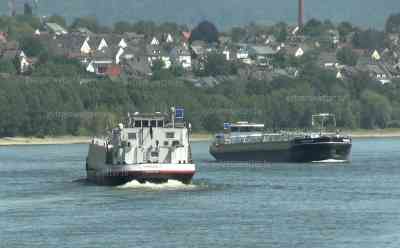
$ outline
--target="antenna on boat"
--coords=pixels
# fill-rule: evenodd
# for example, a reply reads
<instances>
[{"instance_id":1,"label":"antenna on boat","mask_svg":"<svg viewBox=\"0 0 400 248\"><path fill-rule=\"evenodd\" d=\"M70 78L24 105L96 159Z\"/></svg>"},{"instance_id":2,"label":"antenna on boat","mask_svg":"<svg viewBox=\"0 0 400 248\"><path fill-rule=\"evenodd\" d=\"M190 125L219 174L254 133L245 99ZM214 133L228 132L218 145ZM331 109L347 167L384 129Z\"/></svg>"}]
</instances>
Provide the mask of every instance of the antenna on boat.
<instances>
[{"instance_id":1,"label":"antenna on boat","mask_svg":"<svg viewBox=\"0 0 400 248\"><path fill-rule=\"evenodd\" d=\"M173 127L174 129L175 127L175 107L171 107L171 116Z\"/></svg>"}]
</instances>

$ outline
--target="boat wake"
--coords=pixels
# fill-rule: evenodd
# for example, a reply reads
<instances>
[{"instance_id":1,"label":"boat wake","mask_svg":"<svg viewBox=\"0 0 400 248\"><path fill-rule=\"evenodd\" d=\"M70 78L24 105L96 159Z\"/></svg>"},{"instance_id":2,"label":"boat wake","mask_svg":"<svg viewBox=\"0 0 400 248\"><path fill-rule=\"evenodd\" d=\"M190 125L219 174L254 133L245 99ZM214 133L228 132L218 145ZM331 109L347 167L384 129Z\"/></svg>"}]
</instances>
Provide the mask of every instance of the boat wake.
<instances>
[{"instance_id":1,"label":"boat wake","mask_svg":"<svg viewBox=\"0 0 400 248\"><path fill-rule=\"evenodd\" d=\"M311 162L315 163L346 163L349 161L347 160L342 160L330 159L326 159L328 160L314 161Z\"/></svg>"},{"instance_id":2,"label":"boat wake","mask_svg":"<svg viewBox=\"0 0 400 248\"><path fill-rule=\"evenodd\" d=\"M135 180L134 180L120 186L117 186L117 188L122 189L129 189L150 190L191 190L196 189L196 185L192 184L188 185L176 180L169 180L168 182L159 184L155 183L145 182L146 183L141 183Z\"/></svg>"}]
</instances>

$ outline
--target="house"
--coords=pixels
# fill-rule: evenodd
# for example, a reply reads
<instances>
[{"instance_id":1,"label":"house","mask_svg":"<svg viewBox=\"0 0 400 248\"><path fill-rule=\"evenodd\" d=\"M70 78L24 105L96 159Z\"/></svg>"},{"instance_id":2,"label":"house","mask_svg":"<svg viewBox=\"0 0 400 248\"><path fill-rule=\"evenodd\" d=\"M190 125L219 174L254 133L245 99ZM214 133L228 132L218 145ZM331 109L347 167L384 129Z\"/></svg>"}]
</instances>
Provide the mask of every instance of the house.
<instances>
[{"instance_id":1,"label":"house","mask_svg":"<svg viewBox=\"0 0 400 248\"><path fill-rule=\"evenodd\" d=\"M381 56L377 50L375 50L371 55L371 57L372 59L377 61L381 59Z\"/></svg>"},{"instance_id":2,"label":"house","mask_svg":"<svg viewBox=\"0 0 400 248\"><path fill-rule=\"evenodd\" d=\"M160 41L155 37L154 36L150 43L150 45L155 46L156 46L160 45Z\"/></svg>"},{"instance_id":3,"label":"house","mask_svg":"<svg viewBox=\"0 0 400 248\"><path fill-rule=\"evenodd\" d=\"M0 57L1 59L10 60L15 59L13 58L17 57L19 46L18 42L14 41L10 41L6 43L0 43Z\"/></svg>"},{"instance_id":4,"label":"house","mask_svg":"<svg viewBox=\"0 0 400 248\"><path fill-rule=\"evenodd\" d=\"M276 39L274 35L269 35L266 39L264 43L266 45L274 45L276 43Z\"/></svg>"},{"instance_id":5,"label":"house","mask_svg":"<svg viewBox=\"0 0 400 248\"><path fill-rule=\"evenodd\" d=\"M192 53L194 57L201 59L204 59L206 57L207 49L208 49L207 44L203 41L193 41L190 47Z\"/></svg>"},{"instance_id":6,"label":"house","mask_svg":"<svg viewBox=\"0 0 400 248\"><path fill-rule=\"evenodd\" d=\"M376 79L382 83L383 84L390 82L390 80L388 76L382 68L377 65L369 64L370 65L366 65L366 69L370 76Z\"/></svg>"},{"instance_id":7,"label":"house","mask_svg":"<svg viewBox=\"0 0 400 248\"><path fill-rule=\"evenodd\" d=\"M110 65L107 69L105 73L107 76L112 77L119 77L121 75L122 71L120 66L118 65Z\"/></svg>"},{"instance_id":8,"label":"house","mask_svg":"<svg viewBox=\"0 0 400 248\"><path fill-rule=\"evenodd\" d=\"M19 71L22 75L23 74L30 72L32 70L33 66L36 61L36 59L32 58L28 58L25 53L21 50L18 56L19 62Z\"/></svg>"},{"instance_id":9,"label":"house","mask_svg":"<svg viewBox=\"0 0 400 248\"><path fill-rule=\"evenodd\" d=\"M232 53L230 49L228 48L230 47L225 46L223 50L222 48L222 53L227 61L230 61L231 59L231 55Z\"/></svg>"},{"instance_id":10,"label":"house","mask_svg":"<svg viewBox=\"0 0 400 248\"><path fill-rule=\"evenodd\" d=\"M231 43L231 37L223 35L220 35L218 38L219 44L222 45L226 45L230 43Z\"/></svg>"},{"instance_id":11,"label":"house","mask_svg":"<svg viewBox=\"0 0 400 248\"><path fill-rule=\"evenodd\" d=\"M307 45L303 44L298 44L300 45L295 44L294 45L288 46L285 47L286 54L290 56L292 56L298 58L302 57L306 52L310 50L310 49Z\"/></svg>"},{"instance_id":12,"label":"house","mask_svg":"<svg viewBox=\"0 0 400 248\"><path fill-rule=\"evenodd\" d=\"M88 42L90 38L88 36L84 41L80 49L80 52L85 55L89 54L93 51L92 50Z\"/></svg>"},{"instance_id":13,"label":"house","mask_svg":"<svg viewBox=\"0 0 400 248\"><path fill-rule=\"evenodd\" d=\"M181 65L184 69L190 69L192 65L191 56L191 54L188 45L185 43L183 43L179 45L174 47L170 52L170 56L173 63Z\"/></svg>"},{"instance_id":14,"label":"house","mask_svg":"<svg viewBox=\"0 0 400 248\"><path fill-rule=\"evenodd\" d=\"M108 48L108 45L104 38L102 38L98 46L97 50L100 51L101 51Z\"/></svg>"},{"instance_id":15,"label":"house","mask_svg":"<svg viewBox=\"0 0 400 248\"><path fill-rule=\"evenodd\" d=\"M7 43L7 36L8 36L6 32L0 32L0 44L3 43Z\"/></svg>"},{"instance_id":16,"label":"house","mask_svg":"<svg viewBox=\"0 0 400 248\"><path fill-rule=\"evenodd\" d=\"M164 64L164 68L168 69L169 68L171 67L171 60L168 53L162 47L158 45L148 45L146 48L146 52L148 60L149 65L152 66L153 66L154 61L161 60Z\"/></svg>"},{"instance_id":17,"label":"house","mask_svg":"<svg viewBox=\"0 0 400 248\"><path fill-rule=\"evenodd\" d=\"M249 49L247 45L248 44L237 44L236 49L236 59L241 61L242 62L248 64L252 63L251 62L249 54Z\"/></svg>"},{"instance_id":18,"label":"house","mask_svg":"<svg viewBox=\"0 0 400 248\"><path fill-rule=\"evenodd\" d=\"M267 67L265 66L270 66L271 63L270 62L277 53L278 52L271 47L269 46L250 46L249 49L249 56L253 59L254 59L257 65L260 66Z\"/></svg>"},{"instance_id":19,"label":"house","mask_svg":"<svg viewBox=\"0 0 400 248\"><path fill-rule=\"evenodd\" d=\"M104 49L101 51L96 51L92 57L92 58L86 69L89 73L90 72L94 73L99 76L104 76L110 66L114 65L114 55L111 49Z\"/></svg>"},{"instance_id":20,"label":"house","mask_svg":"<svg viewBox=\"0 0 400 248\"><path fill-rule=\"evenodd\" d=\"M331 52L322 52L319 54L318 61L318 65L323 68L329 69L330 68L338 68L340 65L337 59L337 57L335 53Z\"/></svg>"},{"instance_id":21,"label":"house","mask_svg":"<svg viewBox=\"0 0 400 248\"><path fill-rule=\"evenodd\" d=\"M188 32L182 32L182 41L186 43L188 43L190 40L191 36L191 32L190 31Z\"/></svg>"},{"instance_id":22,"label":"house","mask_svg":"<svg viewBox=\"0 0 400 248\"><path fill-rule=\"evenodd\" d=\"M118 43L118 47L123 48L123 49L127 48L128 44L126 42L124 38L121 38L120 42Z\"/></svg>"},{"instance_id":23,"label":"house","mask_svg":"<svg viewBox=\"0 0 400 248\"><path fill-rule=\"evenodd\" d=\"M400 43L400 34L395 33L391 33L387 35L387 38L390 43L391 44L395 46L398 46Z\"/></svg>"},{"instance_id":24,"label":"house","mask_svg":"<svg viewBox=\"0 0 400 248\"><path fill-rule=\"evenodd\" d=\"M59 25L60 24L47 22L46 24L45 22L45 27L49 32L58 36L60 35L64 35L68 34L68 31L64 28Z\"/></svg>"},{"instance_id":25,"label":"house","mask_svg":"<svg viewBox=\"0 0 400 248\"><path fill-rule=\"evenodd\" d=\"M168 32L167 37L165 41L167 43L173 43L174 41L174 39L173 39L171 34L169 33Z\"/></svg>"}]
</instances>

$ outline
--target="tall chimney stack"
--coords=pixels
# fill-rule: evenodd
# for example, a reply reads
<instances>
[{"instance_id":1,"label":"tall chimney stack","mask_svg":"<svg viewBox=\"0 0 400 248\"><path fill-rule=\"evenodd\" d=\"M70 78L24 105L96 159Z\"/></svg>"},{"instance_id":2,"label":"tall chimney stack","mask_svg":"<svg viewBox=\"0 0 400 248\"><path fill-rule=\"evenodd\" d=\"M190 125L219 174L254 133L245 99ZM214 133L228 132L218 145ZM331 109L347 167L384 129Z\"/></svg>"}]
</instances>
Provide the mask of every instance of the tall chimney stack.
<instances>
[{"instance_id":1,"label":"tall chimney stack","mask_svg":"<svg viewBox=\"0 0 400 248\"><path fill-rule=\"evenodd\" d=\"M299 0L299 4L298 9L299 7L298 12L299 10L298 17L298 24L299 28L303 28L304 24L304 0Z\"/></svg>"}]
</instances>

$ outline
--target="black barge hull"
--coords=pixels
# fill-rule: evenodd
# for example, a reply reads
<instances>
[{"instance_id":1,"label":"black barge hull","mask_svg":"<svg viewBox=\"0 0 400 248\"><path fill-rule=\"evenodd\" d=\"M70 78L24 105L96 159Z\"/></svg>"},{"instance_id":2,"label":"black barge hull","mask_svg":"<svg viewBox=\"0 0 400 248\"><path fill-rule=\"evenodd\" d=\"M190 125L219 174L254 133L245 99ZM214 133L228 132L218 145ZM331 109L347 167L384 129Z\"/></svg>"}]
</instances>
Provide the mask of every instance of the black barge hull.
<instances>
[{"instance_id":1,"label":"black barge hull","mask_svg":"<svg viewBox=\"0 0 400 248\"><path fill-rule=\"evenodd\" d=\"M349 142L344 142L343 140L305 139L301 139L288 142L280 142L245 144L239 144L217 145L213 144L210 148L210 152L217 161L225 161L262 162L297 162L302 163L332 160L343 161L348 161L350 157L352 144Z\"/></svg>"}]
</instances>

